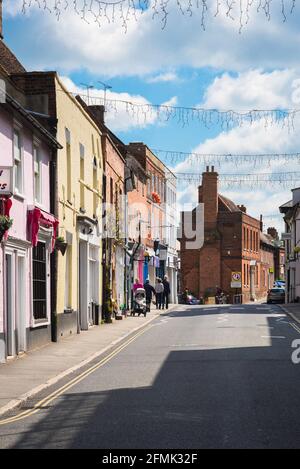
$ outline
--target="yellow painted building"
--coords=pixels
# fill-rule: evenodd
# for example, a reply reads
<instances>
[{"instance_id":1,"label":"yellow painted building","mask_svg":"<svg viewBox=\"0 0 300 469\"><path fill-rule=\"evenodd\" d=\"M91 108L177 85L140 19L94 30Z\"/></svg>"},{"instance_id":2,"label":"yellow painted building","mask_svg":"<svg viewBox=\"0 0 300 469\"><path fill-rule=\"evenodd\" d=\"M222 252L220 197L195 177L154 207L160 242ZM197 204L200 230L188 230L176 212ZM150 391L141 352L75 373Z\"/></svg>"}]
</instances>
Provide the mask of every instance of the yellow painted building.
<instances>
[{"instance_id":1,"label":"yellow painted building","mask_svg":"<svg viewBox=\"0 0 300 469\"><path fill-rule=\"evenodd\" d=\"M60 223L59 234L68 245L64 256L59 253L57 267L57 332L58 336L69 334L76 324L81 329L87 329L91 325L97 323L101 313L102 289L102 239L101 235L103 163L100 131L93 121L77 100L66 89L59 78L55 75L55 85L57 128L57 139L63 144L63 149L58 151L57 160L57 173L58 215Z\"/></svg>"}]
</instances>

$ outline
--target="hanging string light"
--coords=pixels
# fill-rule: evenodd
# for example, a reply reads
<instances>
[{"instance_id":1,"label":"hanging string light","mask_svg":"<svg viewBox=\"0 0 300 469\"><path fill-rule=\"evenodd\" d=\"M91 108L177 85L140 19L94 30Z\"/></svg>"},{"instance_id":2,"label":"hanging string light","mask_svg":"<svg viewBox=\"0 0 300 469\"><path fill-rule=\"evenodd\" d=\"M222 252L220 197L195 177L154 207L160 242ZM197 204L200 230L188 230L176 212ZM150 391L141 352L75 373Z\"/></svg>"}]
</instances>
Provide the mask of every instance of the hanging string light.
<instances>
[{"instance_id":1,"label":"hanging string light","mask_svg":"<svg viewBox=\"0 0 300 469\"><path fill-rule=\"evenodd\" d=\"M151 149L151 151L166 162L173 164L184 162L184 164L192 166L197 165L208 165L212 164L219 167L224 164L233 164L237 167L244 164L250 164L254 167L266 164L269 166L275 161L279 161L283 164L287 164L291 161L295 161L297 165L300 164L300 152L290 153L280 153L258 154L236 154L228 153L220 154L187 152L183 152L171 150Z\"/></svg>"},{"instance_id":2,"label":"hanging string light","mask_svg":"<svg viewBox=\"0 0 300 469\"><path fill-rule=\"evenodd\" d=\"M279 185L290 190L291 183L299 183L300 179L300 171L296 172L259 173L231 174L219 174L220 183L225 188L242 188L246 186L251 189L259 187L265 188L268 187L275 187ZM174 176L170 175L169 179L176 177L177 183L185 182L196 185L201 184L202 177L202 173L180 173L176 172Z\"/></svg>"},{"instance_id":3,"label":"hanging string light","mask_svg":"<svg viewBox=\"0 0 300 469\"><path fill-rule=\"evenodd\" d=\"M119 113L124 113L138 125L144 125L156 121L164 123L174 121L183 127L185 127L193 123L198 123L207 128L218 126L223 130L229 130L234 127L240 127L245 124L252 125L256 122L261 122L266 128L277 125L290 131L294 130L294 121L296 116L300 113L300 109L255 109L242 111L234 110L227 110L209 109L198 107L175 106L163 104L140 103L118 99L111 99L105 98L105 107L106 111L116 118ZM70 93L74 96L80 96L87 104L104 106L104 98L97 96L87 96L86 94Z\"/></svg>"},{"instance_id":4,"label":"hanging string light","mask_svg":"<svg viewBox=\"0 0 300 469\"><path fill-rule=\"evenodd\" d=\"M161 22L162 29L166 28L168 17L172 10L172 4L167 0L116 0L115 2L111 0L23 0L23 12L25 12L35 5L54 14L59 20L63 12L71 7L80 18L88 23L95 23L101 26L104 22L113 23L119 20L126 31L128 21L133 18L137 20L140 15L146 11L149 10L153 19L158 18ZM213 18L223 15L229 20L236 21L239 26L239 33L249 23L251 12L262 13L269 22L271 18L272 9L275 9L274 3L270 0L181 0L177 0L172 3L182 14L188 17L192 17L195 11L200 12L200 21L202 29L206 30L206 23L208 18ZM280 4L281 14L283 22L287 21L288 16L292 14L295 8L297 0L279 0Z\"/></svg>"}]
</instances>

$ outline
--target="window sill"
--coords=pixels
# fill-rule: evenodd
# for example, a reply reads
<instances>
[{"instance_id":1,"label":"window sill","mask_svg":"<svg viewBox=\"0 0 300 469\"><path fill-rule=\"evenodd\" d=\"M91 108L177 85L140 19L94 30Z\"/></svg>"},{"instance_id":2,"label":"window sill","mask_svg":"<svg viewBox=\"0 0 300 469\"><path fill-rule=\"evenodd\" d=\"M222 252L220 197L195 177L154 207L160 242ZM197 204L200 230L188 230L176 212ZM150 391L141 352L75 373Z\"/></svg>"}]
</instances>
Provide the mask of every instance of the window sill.
<instances>
[{"instance_id":1,"label":"window sill","mask_svg":"<svg viewBox=\"0 0 300 469\"><path fill-rule=\"evenodd\" d=\"M25 195L22 194L18 192L14 192L13 196L18 200L22 201L22 202L26 199Z\"/></svg>"},{"instance_id":2,"label":"window sill","mask_svg":"<svg viewBox=\"0 0 300 469\"><path fill-rule=\"evenodd\" d=\"M37 328L42 326L46 326L50 325L50 322L48 318L44 318L46 319L34 320L33 319L33 324L32 322L31 327L32 329Z\"/></svg>"}]
</instances>

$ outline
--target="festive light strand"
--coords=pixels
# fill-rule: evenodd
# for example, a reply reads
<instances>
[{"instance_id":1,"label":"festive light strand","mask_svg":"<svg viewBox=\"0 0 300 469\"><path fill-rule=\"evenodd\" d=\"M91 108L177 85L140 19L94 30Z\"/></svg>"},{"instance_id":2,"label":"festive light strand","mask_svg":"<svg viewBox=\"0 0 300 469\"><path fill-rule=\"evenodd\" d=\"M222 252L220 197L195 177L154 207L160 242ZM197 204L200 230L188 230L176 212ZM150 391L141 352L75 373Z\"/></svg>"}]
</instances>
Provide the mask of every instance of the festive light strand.
<instances>
[{"instance_id":1,"label":"festive light strand","mask_svg":"<svg viewBox=\"0 0 300 469\"><path fill-rule=\"evenodd\" d=\"M119 19L126 32L128 21L133 18L137 20L139 15L149 10L153 19L157 18L160 20L162 29L166 28L168 17L172 10L172 3L168 0L117 0L114 2L110 0L23 0L23 14L34 5L35 5L54 14L59 21L63 12L71 7L80 18L88 23L96 23L100 28L104 22L113 23ZM173 4L183 15L191 17L195 11L200 11L200 20L202 29L205 30L207 19L217 17L221 15L232 21L237 20L239 27L239 33L249 23L251 11L263 14L269 22L271 19L271 12L275 7L271 0L174 0ZM288 15L292 15L295 9L297 0L279 0L280 4L281 14L283 23L287 21Z\"/></svg>"},{"instance_id":2,"label":"festive light strand","mask_svg":"<svg viewBox=\"0 0 300 469\"><path fill-rule=\"evenodd\" d=\"M300 152L290 153L253 154L236 154L228 153L220 154L206 153L184 152L169 150L151 149L151 151L165 161L174 164L182 162L190 166L202 164L204 165L208 165L212 164L219 167L223 164L233 164L237 167L244 164L251 164L255 167L267 163L268 167L275 161L280 161L284 164L287 164L291 161L296 161L296 164L300 164Z\"/></svg>"},{"instance_id":3,"label":"festive light strand","mask_svg":"<svg viewBox=\"0 0 300 469\"><path fill-rule=\"evenodd\" d=\"M125 113L138 125L144 125L149 124L155 121L166 123L172 120L184 127L196 122L207 128L218 126L223 130L228 130L234 127L240 127L246 124L251 125L259 121L263 123L266 129L271 126L278 125L282 128L287 128L289 132L294 130L294 121L296 116L300 113L300 109L271 109L267 110L259 109L255 109L242 111L234 110L226 110L210 109L194 107L175 106L164 104L138 103L124 100L103 98L98 96L87 96L86 94L70 93L74 96L79 96L89 105L100 105L105 106L106 111L117 117L118 113Z\"/></svg>"},{"instance_id":4,"label":"festive light strand","mask_svg":"<svg viewBox=\"0 0 300 469\"><path fill-rule=\"evenodd\" d=\"M300 171L296 172L259 173L229 174L219 174L219 177L221 185L226 188L243 188L245 187L254 189L258 187L262 187L266 190L266 187L275 187L279 185L285 188L290 188L291 183L295 183L300 182ZM183 173L175 172L176 178L178 183L186 182L193 185L201 184L202 177L202 173ZM169 176L170 179L175 176Z\"/></svg>"}]
</instances>

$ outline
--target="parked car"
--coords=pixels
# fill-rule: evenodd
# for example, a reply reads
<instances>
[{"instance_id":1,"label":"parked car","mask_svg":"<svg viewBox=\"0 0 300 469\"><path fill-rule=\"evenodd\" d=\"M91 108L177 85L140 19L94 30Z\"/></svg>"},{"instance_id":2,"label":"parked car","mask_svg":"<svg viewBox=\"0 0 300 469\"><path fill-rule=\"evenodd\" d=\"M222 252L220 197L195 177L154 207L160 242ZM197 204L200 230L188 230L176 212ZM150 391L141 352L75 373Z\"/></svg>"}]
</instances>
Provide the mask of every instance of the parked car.
<instances>
[{"instance_id":1,"label":"parked car","mask_svg":"<svg viewBox=\"0 0 300 469\"><path fill-rule=\"evenodd\" d=\"M277 288L273 288L268 291L267 299L267 303L276 303L280 302L284 303L285 301L285 290L284 288L276 287Z\"/></svg>"}]
</instances>

